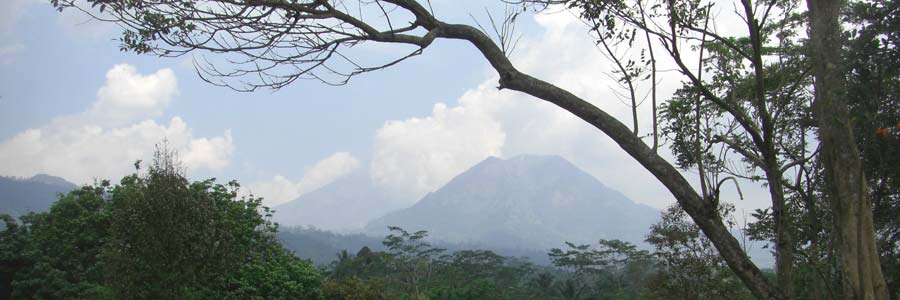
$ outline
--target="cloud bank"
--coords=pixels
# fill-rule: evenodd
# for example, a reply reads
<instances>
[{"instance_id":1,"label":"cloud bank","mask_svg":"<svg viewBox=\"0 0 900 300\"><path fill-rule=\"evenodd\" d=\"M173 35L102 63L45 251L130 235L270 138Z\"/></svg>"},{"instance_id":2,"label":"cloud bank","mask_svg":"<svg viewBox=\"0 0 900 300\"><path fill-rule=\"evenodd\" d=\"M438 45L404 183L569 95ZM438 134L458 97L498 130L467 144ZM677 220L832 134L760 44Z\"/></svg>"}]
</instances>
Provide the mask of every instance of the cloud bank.
<instances>
[{"instance_id":1,"label":"cloud bank","mask_svg":"<svg viewBox=\"0 0 900 300\"><path fill-rule=\"evenodd\" d=\"M359 168L360 164L357 158L346 152L337 152L319 161L314 165L306 170L302 178L295 182L281 175L274 176L271 180L260 182L250 185L249 190L256 195L263 196L266 205L272 207L292 200L304 194L315 190L335 180L351 173Z\"/></svg>"},{"instance_id":2,"label":"cloud bank","mask_svg":"<svg viewBox=\"0 0 900 300\"><path fill-rule=\"evenodd\" d=\"M169 104L177 94L177 83L174 73L167 68L148 75L139 74L133 65L121 64L113 67L106 73L106 83L98 90L95 102L84 112L58 117L42 127L28 129L0 143L0 174L25 177L40 173L52 174L80 184L89 183L95 179L114 179L133 171L132 163L139 159L147 160L151 157L155 145L165 139L179 154L188 171L202 169L217 171L227 166L234 148L230 130L225 130L221 136L211 137L195 137L187 123L180 117L175 116L165 123L159 123L154 119L161 116Z\"/></svg>"},{"instance_id":3,"label":"cloud bank","mask_svg":"<svg viewBox=\"0 0 900 300\"><path fill-rule=\"evenodd\" d=\"M386 187L391 191L403 195L411 195L415 199L441 186L453 177L489 156L501 156L505 135L499 122L491 117L482 107L471 105L462 105L450 108L441 102L434 105L431 116L400 121L390 121L376 131L373 158L371 164L371 177L376 184Z\"/></svg>"}]
</instances>

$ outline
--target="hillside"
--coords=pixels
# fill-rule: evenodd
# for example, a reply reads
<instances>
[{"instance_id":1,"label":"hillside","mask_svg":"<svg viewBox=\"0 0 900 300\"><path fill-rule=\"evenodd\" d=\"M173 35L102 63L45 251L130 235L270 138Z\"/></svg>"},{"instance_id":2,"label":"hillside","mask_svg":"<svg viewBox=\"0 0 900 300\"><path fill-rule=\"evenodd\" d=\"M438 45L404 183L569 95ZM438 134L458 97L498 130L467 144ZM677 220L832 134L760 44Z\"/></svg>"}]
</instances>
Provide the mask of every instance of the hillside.
<instances>
[{"instance_id":1,"label":"hillside","mask_svg":"<svg viewBox=\"0 0 900 300\"><path fill-rule=\"evenodd\" d=\"M360 234L340 234L314 228L296 227L281 228L277 235L278 239L284 247L291 251L300 258L309 259L318 265L327 265L333 261L338 253L343 250L347 250L351 253L355 253L363 247L368 247L375 251L383 251L384 247L381 242L382 238L371 237Z\"/></svg>"},{"instance_id":2,"label":"hillside","mask_svg":"<svg viewBox=\"0 0 900 300\"><path fill-rule=\"evenodd\" d=\"M358 172L337 180L314 191L308 193L288 202L275 207L274 220L283 226L313 226L319 229L342 232L359 231L370 221L402 207L387 193L373 185L366 172Z\"/></svg>"},{"instance_id":3,"label":"hillside","mask_svg":"<svg viewBox=\"0 0 900 300\"><path fill-rule=\"evenodd\" d=\"M635 203L620 193L608 187L559 156L522 155L508 159L489 158L456 177L440 189L427 195L413 206L387 215L369 223L365 232L375 236L384 235L387 226L398 226L412 230L429 230L434 239L454 243L468 243L486 245L493 248L524 249L543 249L562 246L563 242L590 243L600 239L620 239L641 244L649 227L658 220L659 210Z\"/></svg>"}]
</instances>

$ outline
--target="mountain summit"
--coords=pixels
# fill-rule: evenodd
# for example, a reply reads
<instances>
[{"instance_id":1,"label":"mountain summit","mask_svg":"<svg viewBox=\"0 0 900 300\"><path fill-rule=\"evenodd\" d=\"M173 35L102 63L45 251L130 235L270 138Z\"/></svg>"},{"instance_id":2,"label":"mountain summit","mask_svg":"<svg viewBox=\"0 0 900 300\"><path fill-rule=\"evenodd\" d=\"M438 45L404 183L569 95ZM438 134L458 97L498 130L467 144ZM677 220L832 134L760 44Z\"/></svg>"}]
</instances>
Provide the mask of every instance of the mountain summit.
<instances>
[{"instance_id":1,"label":"mountain summit","mask_svg":"<svg viewBox=\"0 0 900 300\"><path fill-rule=\"evenodd\" d=\"M389 212L403 207L402 202L398 201L388 193L374 185L366 172L357 172L343 177L331 183L288 202L275 207L274 220L283 226L313 226L319 229L341 232L352 232L361 230L369 221L382 216Z\"/></svg>"},{"instance_id":2,"label":"mountain summit","mask_svg":"<svg viewBox=\"0 0 900 300\"><path fill-rule=\"evenodd\" d=\"M413 206L387 215L369 223L366 232L375 235L384 235L387 226L399 226L409 230L428 230L433 238L447 242L480 244L493 247L532 248L542 249L562 246L563 242L592 243L599 239L620 239L637 243L641 242L652 224L659 219L659 211L648 206L635 203L620 193L605 186L595 178L558 156L521 155L508 159L488 158L453 179L442 188L427 195Z\"/></svg>"},{"instance_id":3,"label":"mountain summit","mask_svg":"<svg viewBox=\"0 0 900 300\"><path fill-rule=\"evenodd\" d=\"M61 178L43 174L39 174L29 178L20 178L0 176L0 214L9 214L16 217L23 215L29 212L42 212L48 210L53 203L58 199L58 195L69 192L78 188L78 186Z\"/></svg>"}]
</instances>

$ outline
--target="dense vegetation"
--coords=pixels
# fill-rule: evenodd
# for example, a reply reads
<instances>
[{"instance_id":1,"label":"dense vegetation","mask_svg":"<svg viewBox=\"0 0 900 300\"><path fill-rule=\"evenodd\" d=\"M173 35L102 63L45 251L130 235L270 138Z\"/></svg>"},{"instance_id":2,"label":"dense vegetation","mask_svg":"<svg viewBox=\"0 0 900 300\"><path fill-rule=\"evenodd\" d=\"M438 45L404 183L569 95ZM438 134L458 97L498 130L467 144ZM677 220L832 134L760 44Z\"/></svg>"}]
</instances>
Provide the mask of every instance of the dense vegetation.
<instances>
[{"instance_id":1,"label":"dense vegetation","mask_svg":"<svg viewBox=\"0 0 900 300\"><path fill-rule=\"evenodd\" d=\"M625 242L601 240L597 245L566 245L567 249L554 249L548 254L553 266L538 266L523 258L506 257L487 250L459 250L451 253L428 243L426 231L409 232L394 226L377 251L363 245L355 254L342 249L327 267L317 268L286 250L276 239L277 225L270 222L271 210L261 205L261 198L238 197L239 185L233 182L223 185L211 180L189 182L180 170L174 154L161 147L147 173L127 175L114 185L105 181L64 194L47 212L29 214L17 219L4 214L5 226L0 234L0 298L25 299L445 299L688 299L749 296L707 241L676 206L667 211L662 222L654 226L648 241L657 247L652 253ZM337 236L311 230L320 235Z\"/></svg>"},{"instance_id":2,"label":"dense vegetation","mask_svg":"<svg viewBox=\"0 0 900 300\"><path fill-rule=\"evenodd\" d=\"M145 174L125 176L116 186L106 181L65 194L46 212L29 214L18 220L4 215L5 227L0 236L0 298L13 299L321 299L321 275L310 262L298 259L282 247L274 237L276 226L269 221L268 208L262 206L260 198L238 197L238 183L218 184L211 180L190 183L179 169L173 155L162 148Z\"/></svg>"},{"instance_id":3,"label":"dense vegetation","mask_svg":"<svg viewBox=\"0 0 900 300\"><path fill-rule=\"evenodd\" d=\"M290 238L285 242L309 244L319 252L334 251L336 245L345 249L331 255L331 263L315 268L311 261L299 259L279 242L269 209L261 205L261 198L239 197L238 183L216 184L213 179L188 183L172 154L162 148L145 174L134 174L122 178L118 184L103 182L64 194L47 212L29 214L18 219L4 215L5 227L0 235L0 298L21 299L291 299L364 300L397 299L467 300L516 299L752 299L751 295L700 230L677 204L664 211L660 222L652 226L646 240L653 248L647 251L620 240L601 240L592 245L567 244L548 253L550 265L536 265L526 258L507 257L488 250L466 250L448 251L428 243L426 231L411 232L394 226L378 247L363 247L374 239L362 236L345 237L312 229L291 228L284 237L318 235L310 240ZM837 269L834 261L818 262L809 257L810 263L797 266L798 299L833 298L839 286L830 273ZM771 223L764 216L747 231L757 240L771 239ZM323 238L337 240L336 244L315 244ZM727 220L731 211L727 205L719 212ZM883 240L886 251L891 250L894 240ZM887 252L886 267L897 257ZM892 283L896 271L885 268ZM806 255L809 246L797 248Z\"/></svg>"}]
</instances>

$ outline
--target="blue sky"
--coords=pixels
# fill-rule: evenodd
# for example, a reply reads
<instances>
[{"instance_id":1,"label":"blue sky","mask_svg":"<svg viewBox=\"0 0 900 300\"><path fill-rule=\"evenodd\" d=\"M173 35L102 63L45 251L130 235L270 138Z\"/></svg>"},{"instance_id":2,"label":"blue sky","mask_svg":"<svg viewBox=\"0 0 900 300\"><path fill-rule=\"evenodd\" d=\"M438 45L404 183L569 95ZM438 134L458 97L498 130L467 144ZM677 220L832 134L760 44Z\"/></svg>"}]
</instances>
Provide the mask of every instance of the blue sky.
<instances>
[{"instance_id":1,"label":"blue sky","mask_svg":"<svg viewBox=\"0 0 900 300\"><path fill-rule=\"evenodd\" d=\"M106 83L105 74L115 65L126 64L134 67L138 74L151 74L162 69L172 70L177 82L177 93L160 114L150 118L162 123L176 116L184 120L194 137L215 137L230 129L234 147L227 167L211 170L199 168L190 172L196 177L238 178L244 182L260 180L275 173L294 178L302 176L305 168L336 152L346 151L365 161L371 153L373 132L388 120L427 115L437 101L451 101L469 86L474 86L484 77L485 67L472 50L459 43L439 42L424 55L391 69L361 76L345 86L335 87L305 80L276 92L241 93L208 85L196 76L188 58L164 59L119 51L116 39L118 32L115 27L93 21L74 13L58 14L45 2L22 0L2 3L7 6L2 29L5 42L0 48L3 62L0 76L0 139L7 140L30 128L40 128L58 117L80 113L95 103L97 91ZM416 71L430 70L427 80ZM69 180L84 183L85 179L66 176ZM23 171L15 175L27 176L29 172ZM114 174L95 174L103 178Z\"/></svg>"},{"instance_id":2,"label":"blue sky","mask_svg":"<svg viewBox=\"0 0 900 300\"><path fill-rule=\"evenodd\" d=\"M192 178L216 177L225 180L236 179L272 204L281 203L353 172L368 172L373 180L412 202L488 156L510 157L519 154L556 154L564 157L637 202L661 208L674 202L660 184L605 136L564 111L525 95L496 89L496 75L472 47L460 42L438 41L421 55L387 70L361 75L345 86L336 87L303 80L276 92L264 90L246 94L206 84L196 76L189 58L161 58L118 51L117 27L91 20L74 12L57 13L43 0L8 0L0 2L0 175L23 177L45 172L83 185L95 178L112 180L130 172L134 159L147 159L160 139L167 138L180 153ZM522 15L519 26L523 37L512 59L521 70L563 86L630 124L630 108L614 96L615 83L609 79L610 65L590 40L586 27L566 12ZM438 16L448 21L470 23L473 17L486 21L485 9L502 15L503 6L484 7L488 1L435 1ZM756 183L744 183L744 201L736 201L739 213L766 206L768 199ZM680 84L681 78L669 74L661 86L664 96ZM649 106L640 109L642 131L649 130ZM392 53L373 46L371 53L373 59Z\"/></svg>"},{"instance_id":3,"label":"blue sky","mask_svg":"<svg viewBox=\"0 0 900 300\"><path fill-rule=\"evenodd\" d=\"M425 55L395 68L359 77L346 86L334 87L314 82L300 82L277 92L240 93L212 86L200 80L189 65L189 59L163 59L118 51L116 28L95 22L79 23L88 19L81 16L63 18L45 3L35 1L24 5L15 23L6 24L8 43L20 50L3 56L5 62L0 73L0 116L3 121L0 138L7 139L29 128L39 127L57 117L83 111L95 101L97 90L105 84L105 73L115 65L124 63L135 67L139 74L148 74L163 69L172 69L177 80L177 94L157 120L166 120L178 115L188 123L194 135L202 137L220 135L223 130L231 129L236 145L231 166L218 172L207 174L198 169L198 176L215 176L253 179L259 173L276 172L287 175L302 175L302 168L336 151L349 151L364 157L370 152L373 131L390 119L401 119L428 114L436 101L449 101L480 80L483 65L470 49L450 43L439 43ZM409 84L412 74L421 69L429 69L431 74L428 79Z\"/></svg>"}]
</instances>

